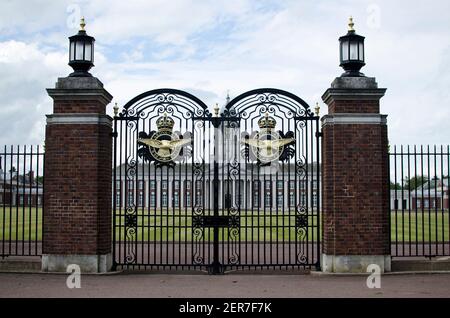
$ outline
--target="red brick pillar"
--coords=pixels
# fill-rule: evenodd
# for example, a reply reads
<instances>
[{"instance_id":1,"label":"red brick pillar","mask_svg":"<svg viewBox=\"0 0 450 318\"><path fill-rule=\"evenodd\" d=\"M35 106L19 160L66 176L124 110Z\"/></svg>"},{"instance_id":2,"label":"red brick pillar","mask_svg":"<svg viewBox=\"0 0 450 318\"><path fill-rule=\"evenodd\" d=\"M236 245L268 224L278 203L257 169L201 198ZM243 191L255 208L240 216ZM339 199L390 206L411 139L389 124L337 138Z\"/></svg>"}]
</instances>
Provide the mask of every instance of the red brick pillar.
<instances>
[{"instance_id":1,"label":"red brick pillar","mask_svg":"<svg viewBox=\"0 0 450 318\"><path fill-rule=\"evenodd\" d=\"M45 181L43 231L43 248L42 267L44 271L66 271L67 264L78 264L83 272L104 272L110 270L112 262L111 255L111 208L112 200L111 189L112 179L111 175L112 167L112 119L104 112L112 97L103 87L102 83L95 77L69 77L59 78L55 89L48 89L48 93L54 100L53 114L47 116L45 148Z\"/></svg>"},{"instance_id":2,"label":"red brick pillar","mask_svg":"<svg viewBox=\"0 0 450 318\"><path fill-rule=\"evenodd\" d=\"M378 264L382 271L390 271L389 221L388 152L388 145L386 115L380 115L379 101L387 89L379 88L374 78L362 77L338 77L322 97L329 109L329 114L322 118L323 140L323 240L322 270L326 272L365 272L369 264Z\"/></svg>"}]
</instances>

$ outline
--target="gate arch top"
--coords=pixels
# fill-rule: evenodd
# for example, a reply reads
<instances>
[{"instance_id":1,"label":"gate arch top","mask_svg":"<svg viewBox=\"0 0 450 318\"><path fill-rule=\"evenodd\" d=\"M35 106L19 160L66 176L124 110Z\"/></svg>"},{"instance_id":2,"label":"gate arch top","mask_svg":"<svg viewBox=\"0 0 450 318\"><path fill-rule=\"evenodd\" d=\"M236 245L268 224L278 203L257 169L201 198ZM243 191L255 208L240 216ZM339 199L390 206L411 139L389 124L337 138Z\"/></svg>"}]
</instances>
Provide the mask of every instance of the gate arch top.
<instances>
[{"instance_id":1,"label":"gate arch top","mask_svg":"<svg viewBox=\"0 0 450 318\"><path fill-rule=\"evenodd\" d=\"M186 118L190 118L196 116L210 116L207 105L197 97L187 92L181 90L165 88L156 89L145 92L135 97L126 103L123 108L120 116L139 116L145 110L150 109L151 112L157 107L164 106L169 113L173 112L173 107L185 109L187 111Z\"/></svg>"},{"instance_id":2,"label":"gate arch top","mask_svg":"<svg viewBox=\"0 0 450 318\"><path fill-rule=\"evenodd\" d=\"M288 111L289 117L302 116L312 117L314 116L309 105L302 99L294 94L283 90L272 88L261 88L246 92L232 99L225 107L225 114L233 115L234 114L242 114L246 113L246 110L252 107L264 106L270 109L271 107L284 108Z\"/></svg>"}]
</instances>

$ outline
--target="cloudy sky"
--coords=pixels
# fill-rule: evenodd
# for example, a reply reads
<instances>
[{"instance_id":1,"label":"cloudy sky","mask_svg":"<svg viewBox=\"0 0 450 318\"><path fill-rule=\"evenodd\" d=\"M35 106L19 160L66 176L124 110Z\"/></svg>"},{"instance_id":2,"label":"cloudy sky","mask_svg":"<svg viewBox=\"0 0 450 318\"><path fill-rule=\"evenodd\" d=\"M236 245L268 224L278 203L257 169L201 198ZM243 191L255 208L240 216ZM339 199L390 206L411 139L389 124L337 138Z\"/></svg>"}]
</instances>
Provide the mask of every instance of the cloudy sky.
<instances>
[{"instance_id":1,"label":"cloudy sky","mask_svg":"<svg viewBox=\"0 0 450 318\"><path fill-rule=\"evenodd\" d=\"M368 76L376 77L380 87L389 88L382 102L382 113L388 114L390 144L449 144L450 137L450 0L410 1L381 0L377 1L345 0L336 1L276 0L130 0L124 1L0 0L0 144L43 144L45 132L45 114L52 113L52 102L44 89L53 87L58 77L65 77L72 71L68 65L68 36L77 33L79 17L85 15L88 33L96 38L96 66L91 72L101 80L116 102L122 105L134 96L147 90L164 87L183 89L196 95L212 106L217 102L223 104L228 89L232 97L251 89L263 87L275 87L290 91L300 96L312 106L320 101L322 114L328 111L320 98L335 77L343 73L338 64L338 37L346 33L348 16L353 15L357 32L366 37L366 66L362 71ZM112 114L112 103L107 109Z\"/></svg>"}]
</instances>

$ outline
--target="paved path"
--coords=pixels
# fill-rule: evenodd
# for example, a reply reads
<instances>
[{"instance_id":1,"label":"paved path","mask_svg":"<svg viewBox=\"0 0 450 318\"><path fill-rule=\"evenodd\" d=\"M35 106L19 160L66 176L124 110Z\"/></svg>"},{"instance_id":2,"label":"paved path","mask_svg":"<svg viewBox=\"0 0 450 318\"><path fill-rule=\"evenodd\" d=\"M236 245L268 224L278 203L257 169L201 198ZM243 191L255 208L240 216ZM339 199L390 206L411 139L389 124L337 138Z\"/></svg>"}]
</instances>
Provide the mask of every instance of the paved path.
<instances>
[{"instance_id":1,"label":"paved path","mask_svg":"<svg viewBox=\"0 0 450 318\"><path fill-rule=\"evenodd\" d=\"M126 273L111 275L82 275L81 280L81 289L67 289L66 284L67 275L47 274L24 274L0 273L0 297L173 297L223 297L227 298L242 297L270 298L277 297L370 297L378 298L385 297L450 297L450 274L383 275L381 279L381 289L367 289L366 284L366 276L333 276L327 275L321 276L304 274L300 275L278 275L232 274L220 276L172 274Z\"/></svg>"}]
</instances>

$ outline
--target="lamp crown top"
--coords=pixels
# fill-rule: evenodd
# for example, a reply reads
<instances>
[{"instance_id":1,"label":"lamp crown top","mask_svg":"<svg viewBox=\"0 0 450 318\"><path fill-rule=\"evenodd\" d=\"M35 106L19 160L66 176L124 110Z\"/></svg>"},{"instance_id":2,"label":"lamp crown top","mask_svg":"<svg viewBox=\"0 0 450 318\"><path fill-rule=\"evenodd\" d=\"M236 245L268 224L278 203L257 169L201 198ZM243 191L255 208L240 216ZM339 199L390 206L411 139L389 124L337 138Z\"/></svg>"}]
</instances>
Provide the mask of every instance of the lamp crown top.
<instances>
[{"instance_id":1,"label":"lamp crown top","mask_svg":"<svg viewBox=\"0 0 450 318\"><path fill-rule=\"evenodd\" d=\"M85 31L85 25L86 27L85 19L83 16L80 21L80 31Z\"/></svg>"},{"instance_id":2,"label":"lamp crown top","mask_svg":"<svg viewBox=\"0 0 450 318\"><path fill-rule=\"evenodd\" d=\"M351 15L349 18L348 27L348 31L351 32L355 32L353 18Z\"/></svg>"}]
</instances>

